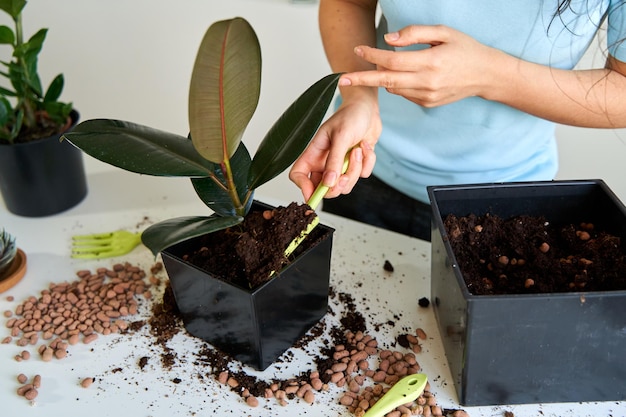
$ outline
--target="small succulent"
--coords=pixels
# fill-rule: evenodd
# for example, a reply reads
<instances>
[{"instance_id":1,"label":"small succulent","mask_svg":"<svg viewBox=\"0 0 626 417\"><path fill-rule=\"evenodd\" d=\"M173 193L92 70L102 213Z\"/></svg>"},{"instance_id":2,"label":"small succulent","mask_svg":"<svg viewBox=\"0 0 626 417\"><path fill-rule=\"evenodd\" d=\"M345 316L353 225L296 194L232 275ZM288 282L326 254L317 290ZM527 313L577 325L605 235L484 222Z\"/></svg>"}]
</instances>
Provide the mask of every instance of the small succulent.
<instances>
[{"instance_id":1,"label":"small succulent","mask_svg":"<svg viewBox=\"0 0 626 417\"><path fill-rule=\"evenodd\" d=\"M17 248L15 242L15 238L3 229L0 235L0 275L5 272L11 264L17 253Z\"/></svg>"}]
</instances>

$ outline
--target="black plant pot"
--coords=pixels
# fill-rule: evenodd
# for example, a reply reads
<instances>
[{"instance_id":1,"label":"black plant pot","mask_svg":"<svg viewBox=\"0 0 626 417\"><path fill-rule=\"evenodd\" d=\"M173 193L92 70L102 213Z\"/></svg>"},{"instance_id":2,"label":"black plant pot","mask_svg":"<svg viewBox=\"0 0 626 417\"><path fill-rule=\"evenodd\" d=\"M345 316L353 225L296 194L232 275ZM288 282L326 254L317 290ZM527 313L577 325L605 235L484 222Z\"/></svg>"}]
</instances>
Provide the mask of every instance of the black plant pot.
<instances>
[{"instance_id":1,"label":"black plant pot","mask_svg":"<svg viewBox=\"0 0 626 417\"><path fill-rule=\"evenodd\" d=\"M238 360L259 370L264 370L288 349L325 315L328 304L330 261L334 229L320 224L316 228L322 237L300 254L273 278L261 286L253 290L232 284L183 260L183 255L197 249L200 238L194 238L168 248L162 252L162 257L178 307L182 315L185 327L189 333L206 341ZM253 210L261 203L254 203ZM272 208L262 204L263 209Z\"/></svg>"},{"instance_id":2,"label":"black plant pot","mask_svg":"<svg viewBox=\"0 0 626 417\"><path fill-rule=\"evenodd\" d=\"M468 290L447 236L442 220L449 214L459 216L493 214L505 218L518 215L545 216L548 221L569 224L592 222L610 234L626 239L626 208L601 180L522 183L482 184L462 186L428 187L433 210L432 247L432 299L447 358L461 404L468 406L534 403L625 400L626 396L626 362L623 358L626 347L626 291L619 291L473 296Z\"/></svg>"},{"instance_id":3,"label":"black plant pot","mask_svg":"<svg viewBox=\"0 0 626 417\"><path fill-rule=\"evenodd\" d=\"M87 192L87 187L82 152L66 141L60 142L61 134L40 140L27 143L11 145L0 145L0 189L7 209L14 214L29 217L40 217L56 214L73 207L83 200ZM72 127L77 123L79 115L76 111L71 111Z\"/></svg>"}]
</instances>

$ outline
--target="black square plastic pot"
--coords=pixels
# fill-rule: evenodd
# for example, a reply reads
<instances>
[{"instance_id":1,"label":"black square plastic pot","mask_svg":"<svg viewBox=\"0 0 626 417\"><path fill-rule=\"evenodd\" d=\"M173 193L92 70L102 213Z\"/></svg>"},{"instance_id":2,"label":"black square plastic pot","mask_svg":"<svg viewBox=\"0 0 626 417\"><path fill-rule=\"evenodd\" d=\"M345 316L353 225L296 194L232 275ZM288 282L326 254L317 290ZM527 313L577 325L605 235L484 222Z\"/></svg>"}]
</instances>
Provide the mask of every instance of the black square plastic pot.
<instances>
[{"instance_id":1,"label":"black square plastic pot","mask_svg":"<svg viewBox=\"0 0 626 417\"><path fill-rule=\"evenodd\" d=\"M194 238L168 248L162 252L163 261L186 329L189 333L206 341L236 359L259 370L264 370L288 349L326 314L328 303L331 251L334 229L321 224L316 227L316 233L322 236L315 244L301 253L270 280L261 286L252 290L228 282L183 260L183 255L198 248L196 242L201 238ZM256 201L253 210L261 204ZM272 207L263 205L264 209Z\"/></svg>"},{"instance_id":2,"label":"black square plastic pot","mask_svg":"<svg viewBox=\"0 0 626 417\"><path fill-rule=\"evenodd\" d=\"M87 193L87 184L82 151L65 141L60 142L61 134L57 134L50 137L26 143L20 143L12 145L0 145L0 191L7 209L14 214L27 217L42 217L57 214L75 206L83 200ZM72 121L71 129L79 121L79 114L74 109L70 114Z\"/></svg>"},{"instance_id":3,"label":"black square plastic pot","mask_svg":"<svg viewBox=\"0 0 626 417\"><path fill-rule=\"evenodd\" d=\"M459 216L492 214L505 218L518 215L545 216L549 221L567 224L592 222L603 230L622 239L626 239L626 208L602 180L582 180L523 183L507 183L428 187L433 212L432 235L431 295L445 351L460 403L466 406L561 402L625 400L626 396L626 291L587 292L513 295L472 295L468 290L448 240L442 220L449 214Z\"/></svg>"}]
</instances>

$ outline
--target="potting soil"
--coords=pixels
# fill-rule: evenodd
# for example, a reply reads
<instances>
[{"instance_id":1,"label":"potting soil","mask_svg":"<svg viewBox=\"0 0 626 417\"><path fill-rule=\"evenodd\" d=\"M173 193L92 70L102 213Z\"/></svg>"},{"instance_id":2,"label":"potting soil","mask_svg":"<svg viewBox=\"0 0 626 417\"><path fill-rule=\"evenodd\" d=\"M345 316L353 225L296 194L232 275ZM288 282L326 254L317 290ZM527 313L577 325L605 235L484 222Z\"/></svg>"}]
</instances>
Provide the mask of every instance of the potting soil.
<instances>
[{"instance_id":1,"label":"potting soil","mask_svg":"<svg viewBox=\"0 0 626 417\"><path fill-rule=\"evenodd\" d=\"M523 215L505 219L489 214L479 216L472 214L461 218L451 214L445 218L444 223L451 246L469 291L475 295L540 293L554 293L580 291L609 291L626 289L626 251L619 237L597 229L590 223L556 225L544 218Z\"/></svg>"},{"instance_id":2,"label":"potting soil","mask_svg":"<svg viewBox=\"0 0 626 417\"><path fill-rule=\"evenodd\" d=\"M185 256L184 259L220 278L246 288L255 288L269 280L273 272L279 271L289 261L283 254L291 242L305 230L307 226L317 215L307 204L300 205L294 202L285 207L277 207L269 212L251 211L239 225L207 235L201 240L201 248ZM302 249L316 241L316 228L312 232L291 256L297 256Z\"/></svg>"}]
</instances>

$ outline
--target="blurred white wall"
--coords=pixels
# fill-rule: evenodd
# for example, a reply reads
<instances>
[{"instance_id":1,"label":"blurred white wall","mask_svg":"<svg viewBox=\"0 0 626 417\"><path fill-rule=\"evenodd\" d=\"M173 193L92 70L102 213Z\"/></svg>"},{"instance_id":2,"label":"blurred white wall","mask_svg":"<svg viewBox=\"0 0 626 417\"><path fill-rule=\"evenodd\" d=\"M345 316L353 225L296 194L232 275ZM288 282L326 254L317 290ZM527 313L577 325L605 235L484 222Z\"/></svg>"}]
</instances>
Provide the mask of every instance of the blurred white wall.
<instances>
[{"instance_id":1,"label":"blurred white wall","mask_svg":"<svg viewBox=\"0 0 626 417\"><path fill-rule=\"evenodd\" d=\"M259 107L243 139L253 153L266 132L282 112L304 89L330 71L324 55L317 27L317 4L313 2L296 4L288 0L180 0L176 1L148 0L30 0L25 9L24 22L26 35L30 36L42 26L50 29L39 63L42 82L47 85L55 75L62 72L67 80L63 98L74 103L83 120L97 117L125 119L183 135L187 134L187 99L188 85L196 50L205 31L214 21L239 16L246 18L255 28L261 44L263 60L262 86ZM557 178L602 178L626 202L626 178L622 160L626 158L626 130L602 130L559 127L558 133L561 156L561 169ZM259 195L286 202L302 200L299 191L288 179L286 173L259 189ZM595 45L589 56L590 61L603 63L602 51ZM97 161L88 158L91 169L109 169ZM2 15L0 23L11 24L9 20Z\"/></svg>"}]
</instances>

